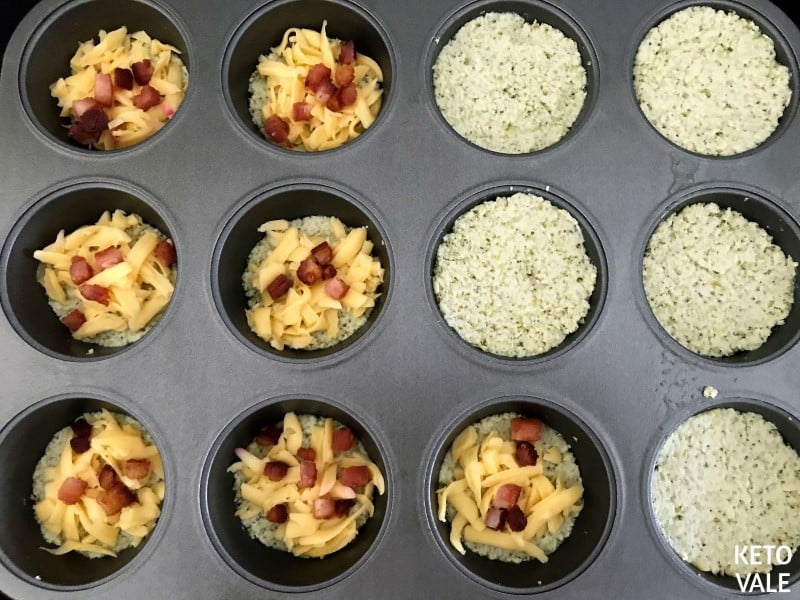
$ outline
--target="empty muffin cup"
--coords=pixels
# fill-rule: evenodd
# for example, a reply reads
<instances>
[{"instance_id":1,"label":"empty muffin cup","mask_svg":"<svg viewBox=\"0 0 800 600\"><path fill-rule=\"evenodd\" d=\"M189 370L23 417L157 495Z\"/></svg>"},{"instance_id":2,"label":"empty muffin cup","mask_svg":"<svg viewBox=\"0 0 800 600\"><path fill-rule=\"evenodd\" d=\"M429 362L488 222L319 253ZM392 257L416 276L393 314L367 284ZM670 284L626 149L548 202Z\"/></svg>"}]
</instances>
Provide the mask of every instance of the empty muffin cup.
<instances>
[{"instance_id":1,"label":"empty muffin cup","mask_svg":"<svg viewBox=\"0 0 800 600\"><path fill-rule=\"evenodd\" d=\"M201 485L201 508L204 525L214 547L229 566L244 578L260 586L282 592L310 592L332 585L353 573L367 560L384 534L393 503L393 478L383 440L367 427L362 419L340 404L326 399L303 396L285 396L264 401L246 410L225 428L214 442L203 469ZM227 469L237 460L236 448L244 448L251 444L262 426L280 423L288 412L333 419L350 429L384 477L386 488L384 495L373 494L374 514L366 520L354 539L343 548L321 559L298 557L289 552L270 548L250 536L236 512L234 477Z\"/></svg>"},{"instance_id":2,"label":"empty muffin cup","mask_svg":"<svg viewBox=\"0 0 800 600\"><path fill-rule=\"evenodd\" d=\"M514 396L483 401L454 416L435 436L432 446L426 454L424 480L422 487L425 520L432 533L436 546L459 572L484 586L503 593L524 594L550 591L569 582L586 569L600 553L609 535L615 518L617 503L617 486L614 470L601 441L586 423L569 410L553 402L534 397ZM463 555L452 546L450 540L450 521L444 522L437 519L439 478L443 462L454 441L463 430L487 417L512 412L528 418L537 418L560 434L569 445L583 481L583 507L576 519L571 533L548 557L548 562L542 563L534 559L517 564L490 559L467 549Z\"/></svg>"},{"instance_id":3,"label":"empty muffin cup","mask_svg":"<svg viewBox=\"0 0 800 600\"><path fill-rule=\"evenodd\" d=\"M9 517L6 526L0 530L0 556L9 568L28 583L56 591L74 591L102 584L132 569L148 555L161 537L161 528L157 522L155 528L137 547L121 551L117 557L88 558L74 551L56 557L42 548L53 546L45 541L35 515L32 494L34 470L55 433L85 414L103 410L128 416L139 422L151 437L156 433L148 422L114 402L92 394L71 394L49 398L26 409L12 420L0 434L0 458L5 466L0 474L0 482L3 492L0 496L0 509ZM161 520L170 508L173 485L170 481L169 465L165 462L167 492L161 510Z\"/></svg>"},{"instance_id":4,"label":"empty muffin cup","mask_svg":"<svg viewBox=\"0 0 800 600\"><path fill-rule=\"evenodd\" d=\"M51 356L67 360L91 360L111 356L134 346L138 341L124 346L111 347L88 343L75 339L48 304L48 295L37 279L37 270L40 264L33 256L34 251L52 243L61 229L68 233L82 226L94 224L104 211L120 210L140 215L144 222L159 230L179 248L167 220L157 202L145 192L126 183L109 180L91 180L71 183L48 193L23 214L11 230L0 256L0 271L4 280L0 297L4 311L18 334L33 347ZM154 325L153 330L161 326L169 312L169 305Z\"/></svg>"}]
</instances>

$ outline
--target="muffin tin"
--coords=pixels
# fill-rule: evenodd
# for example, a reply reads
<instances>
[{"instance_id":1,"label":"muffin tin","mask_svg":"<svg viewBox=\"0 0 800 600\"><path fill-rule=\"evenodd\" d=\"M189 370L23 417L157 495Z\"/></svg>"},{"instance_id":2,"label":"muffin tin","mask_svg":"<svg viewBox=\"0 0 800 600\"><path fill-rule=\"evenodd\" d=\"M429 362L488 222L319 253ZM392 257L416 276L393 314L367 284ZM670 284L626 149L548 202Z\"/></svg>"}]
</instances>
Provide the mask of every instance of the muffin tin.
<instances>
[{"instance_id":1,"label":"muffin tin","mask_svg":"<svg viewBox=\"0 0 800 600\"><path fill-rule=\"evenodd\" d=\"M661 329L647 306L641 281L641 259L650 233L667 213L696 198L725 198L764 225L795 260L799 259L800 180L796 175L799 32L790 19L767 0L557 2L534 0L424 1L347 0L232 0L224 5L173 0L46 0L33 7L9 41L0 74L0 102L5 107L4 151L0 156L0 304L0 354L4 367L0 413L0 507L0 590L14 598L124 598L131 597L260 598L487 597L729 597L736 580L700 576L667 547L649 509L649 479L657 450L671 431L689 415L716 405L751 407L770 416L794 447L800 447L799 305L762 351L720 362L685 351ZM430 288L435 246L457 216L477 201L529 188L568 208L582 225L599 278L587 323L554 352L531 360L511 360L482 353L463 342L443 321ZM779 55L792 69L793 101L776 133L756 151L725 159L699 156L676 147L653 130L636 104L630 72L636 48L648 29L674 10L700 3L741 12L776 39ZM512 567L453 552L432 510L438 464L460 426L511 408L542 415L571 441L584 479L587 503L570 538L545 566ZM442 119L433 103L430 70L438 51L460 24L484 11L510 11L564 27L578 39L589 76L587 103L567 138L538 153L508 156L482 150L461 139ZM353 546L324 561L293 559L250 541L232 515L232 448L250 436L259 422L291 408L331 416L353 427L385 474L388 491ZM164 459L168 488L161 519L141 548L112 559L57 558L43 552L32 510L30 476L50 436L81 413L105 405L135 417L150 431ZM275 352L244 327L241 273L261 219L333 213L350 225L366 224L388 274L379 304L360 333L334 349L309 353ZM162 319L142 340L124 349L103 351L72 340L54 318L34 277L33 250L63 229L92 221L106 208L135 210L174 239L179 260L176 294ZM380 117L362 137L338 149L320 154L292 153L265 142L246 114L246 84L257 59L290 26L319 27L326 17L331 35L350 38L380 62L386 74L386 97ZM78 42L123 23L178 46L189 69L189 92L171 123L149 140L131 148L107 153L84 150L67 142L47 86L65 71ZM798 560L787 566L794 594L800 594ZM716 401L702 398L706 384L721 391Z\"/></svg>"}]
</instances>

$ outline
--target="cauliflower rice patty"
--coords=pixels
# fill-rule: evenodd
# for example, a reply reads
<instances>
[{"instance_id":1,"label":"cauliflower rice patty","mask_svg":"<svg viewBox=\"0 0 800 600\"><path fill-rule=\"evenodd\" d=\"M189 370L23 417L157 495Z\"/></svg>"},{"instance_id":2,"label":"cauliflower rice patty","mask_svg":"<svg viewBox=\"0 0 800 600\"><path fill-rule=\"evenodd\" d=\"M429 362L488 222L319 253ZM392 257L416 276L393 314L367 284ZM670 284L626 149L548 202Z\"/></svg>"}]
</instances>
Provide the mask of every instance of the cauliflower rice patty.
<instances>
[{"instance_id":1,"label":"cauliflower rice patty","mask_svg":"<svg viewBox=\"0 0 800 600\"><path fill-rule=\"evenodd\" d=\"M433 67L433 83L436 103L446 121L467 140L485 149L512 154L533 152L551 146L565 136L577 118L585 102L587 77L576 42L549 25L537 22L527 23L523 17L514 13L488 13L465 23L441 51Z\"/></svg>"},{"instance_id":2,"label":"cauliflower rice patty","mask_svg":"<svg viewBox=\"0 0 800 600\"><path fill-rule=\"evenodd\" d=\"M690 417L671 434L659 452L652 479L651 500L656 520L670 544L680 557L703 571L733 576L754 572L769 572L773 567L769 564L735 564L735 546L787 545L795 549L800 545L800 458L795 450L786 445L775 425L755 413L741 413L731 409L715 409Z\"/></svg>"},{"instance_id":3,"label":"cauliflower rice patty","mask_svg":"<svg viewBox=\"0 0 800 600\"><path fill-rule=\"evenodd\" d=\"M597 272L585 251L583 235L578 223L570 213L535 195L519 193L477 205L459 217L438 248L433 278L433 290L445 321L466 341L484 351L507 357L528 357L542 354L556 347L582 323L590 308L589 299L595 287Z\"/></svg>"},{"instance_id":4,"label":"cauliflower rice patty","mask_svg":"<svg viewBox=\"0 0 800 600\"><path fill-rule=\"evenodd\" d=\"M765 230L731 209L723 210L715 203L700 203L691 205L670 216L656 228L648 244L643 261L643 280L646 297L657 320L675 340L688 349L702 355L716 357L730 356L739 351L756 350L766 341L774 327L783 323L792 308L797 263L783 253Z\"/></svg>"},{"instance_id":5,"label":"cauliflower rice patty","mask_svg":"<svg viewBox=\"0 0 800 600\"><path fill-rule=\"evenodd\" d=\"M727 13L707 6L695 6L677 12L649 31L637 51L633 70L634 84L637 100L650 123L672 142L688 150L706 155L727 156L741 153L759 146L774 132L791 96L789 68L777 62L773 41L752 22L732 12Z\"/></svg>"}]
</instances>

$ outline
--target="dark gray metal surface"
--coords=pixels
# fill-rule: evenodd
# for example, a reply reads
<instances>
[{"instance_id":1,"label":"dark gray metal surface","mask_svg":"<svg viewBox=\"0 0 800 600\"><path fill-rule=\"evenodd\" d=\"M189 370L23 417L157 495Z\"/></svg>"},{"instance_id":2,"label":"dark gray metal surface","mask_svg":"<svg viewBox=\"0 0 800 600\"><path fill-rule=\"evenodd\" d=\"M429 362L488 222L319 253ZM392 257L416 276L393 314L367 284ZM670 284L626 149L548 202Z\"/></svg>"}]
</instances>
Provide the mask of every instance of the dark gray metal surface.
<instances>
[{"instance_id":1,"label":"dark gray metal surface","mask_svg":"<svg viewBox=\"0 0 800 600\"><path fill-rule=\"evenodd\" d=\"M708 384L720 389L720 397L765 400L799 417L800 349L796 344L780 356L757 366L730 366L697 358L660 335L644 300L639 267L647 230L675 195L688 188L730 186L758 190L798 220L800 216L800 181L797 158L800 122L795 118L778 138L743 158L707 159L680 150L659 136L644 120L633 97L630 68L639 40L666 3L659 0L600 1L560 0L558 4L588 35L600 64L596 103L582 126L563 144L530 156L497 156L466 144L441 122L426 90L429 50L438 27L462 4L451 0L394 2L365 0L359 2L387 32L395 58L390 98L379 121L360 140L336 152L315 156L282 153L248 136L223 99L222 60L232 33L259 6L248 0L209 1L172 0L164 4L185 33L191 72L189 92L174 121L150 142L120 154L81 153L50 141L31 123L20 100L20 56L34 29L61 2L45 0L28 14L9 42L0 77L0 101L4 114L0 168L0 236L4 241L21 215L50 189L100 178L132 183L157 199L173 228L180 264L179 284L164 323L134 347L101 360L79 362L56 359L33 348L18 335L7 318L0 318L0 356L3 366L0 426L34 403L54 396L91 394L117 402L153 426L173 492L146 551L121 575L98 587L57 596L83 598L276 598L282 595L251 583L230 569L212 546L201 519L201 471L217 436L242 412L264 399L289 396L330 398L362 419L384 449L391 485L384 532L368 558L350 577L300 598L505 598L465 577L443 556L423 515L424 473L433 437L470 406L492 397L525 395L544 398L575 413L603 443L616 476L616 515L610 536L596 560L577 578L540 598L725 598L725 593L676 567L652 532L644 493L650 456L678 415L707 404L700 391ZM392 255L392 292L375 326L345 353L305 363L275 360L247 348L226 326L212 296L212 254L227 220L260 190L278 183L316 182L354 192L381 226ZM452 338L426 295L429 244L452 205L472 191L511 181L551 188L569 199L596 231L608 263L607 297L594 327L574 347L547 360L512 364L480 355ZM0 563L0 590L15 598L51 598L57 594L32 584ZM745 2L772 22L798 54L800 32L784 14L765 0ZM781 597L800 597L800 584ZM52 40L72 46L79 40Z\"/></svg>"}]
</instances>

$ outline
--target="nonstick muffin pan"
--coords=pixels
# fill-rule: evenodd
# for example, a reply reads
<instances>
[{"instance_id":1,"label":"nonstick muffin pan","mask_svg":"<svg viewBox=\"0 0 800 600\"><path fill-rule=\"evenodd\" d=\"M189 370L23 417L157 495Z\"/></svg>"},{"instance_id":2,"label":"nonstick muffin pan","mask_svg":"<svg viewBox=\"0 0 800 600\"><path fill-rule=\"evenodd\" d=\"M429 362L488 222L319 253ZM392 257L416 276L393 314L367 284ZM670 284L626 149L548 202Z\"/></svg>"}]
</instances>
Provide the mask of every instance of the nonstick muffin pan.
<instances>
[{"instance_id":1,"label":"nonstick muffin pan","mask_svg":"<svg viewBox=\"0 0 800 600\"><path fill-rule=\"evenodd\" d=\"M788 443L800 448L800 345L800 284L792 314L761 350L724 360L705 359L681 347L663 331L646 305L640 264L650 233L664 217L687 203L712 199L737 209L766 228L785 251L800 261L800 179L797 174L800 30L768 0L704 2L752 18L775 42L779 59L790 68L793 99L777 131L760 148L732 158L704 157L679 149L648 124L634 98L631 70L636 49L648 29L676 10L702 2L539 0L454 1L308 0L193 2L186 0L44 0L30 10L9 41L0 73L0 100L5 116L0 161L0 348L3 400L0 404L0 590L13 598L404 598L509 598L525 595L565 598L724 598L736 593L734 579L700 576L668 548L649 507L649 482L655 457L666 436L688 416L718 405L758 411L775 421ZM457 217L479 201L531 189L572 213L581 225L599 279L584 326L545 356L518 360L489 355L466 344L443 321L430 286L436 246ZM542 416L571 442L586 488L586 504L571 536L546 565L509 566L454 552L432 510L439 465L454 436L467 424L511 408ZM479 149L456 134L434 107L430 70L438 52L460 25L485 11L510 11L557 26L577 40L588 74L586 106L563 141L534 154L503 155ZM352 547L320 562L280 555L249 539L233 515L232 449L287 409L333 417L353 428L385 475L388 490ZM140 548L112 559L57 558L43 552L30 498L32 471L51 435L82 413L101 407L132 415L149 430L164 460L168 491L159 523ZM382 295L365 328L338 347L310 353L276 351L248 332L240 276L262 220L334 214L350 225L365 225L386 270ZM58 230L94 221L104 209L134 210L174 240L179 258L174 298L158 324L138 342L126 348L104 350L73 341L52 314L35 279L33 250L54 238ZM339 149L317 154L290 152L264 141L247 115L247 80L258 60L289 26L319 27L325 18L332 36L351 39L380 63L386 76L383 110L370 130ZM190 75L185 101L164 130L138 146L106 153L81 149L67 140L47 86L67 69L78 42L121 25L143 30L179 48ZM800 597L800 566L797 559L785 567L794 597ZM707 384L720 390L715 400L702 397Z\"/></svg>"}]
</instances>

